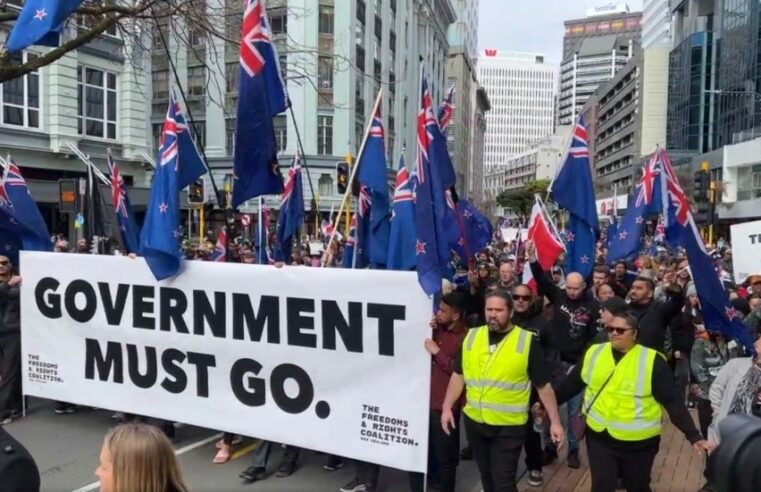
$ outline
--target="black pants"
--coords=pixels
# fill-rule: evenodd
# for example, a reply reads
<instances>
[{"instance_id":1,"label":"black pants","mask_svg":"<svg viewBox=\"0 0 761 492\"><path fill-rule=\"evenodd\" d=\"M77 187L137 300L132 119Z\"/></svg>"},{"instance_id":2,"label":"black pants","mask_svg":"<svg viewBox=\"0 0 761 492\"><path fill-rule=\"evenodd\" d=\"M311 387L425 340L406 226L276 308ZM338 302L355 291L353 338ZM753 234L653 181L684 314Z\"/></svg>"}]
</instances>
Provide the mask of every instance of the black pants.
<instances>
[{"instance_id":1,"label":"black pants","mask_svg":"<svg viewBox=\"0 0 761 492\"><path fill-rule=\"evenodd\" d=\"M528 434L527 434L524 446L526 454L525 462L528 471L541 471L543 466L543 453L540 433L536 432L533 428L532 422L530 417L528 424Z\"/></svg>"},{"instance_id":2,"label":"black pants","mask_svg":"<svg viewBox=\"0 0 761 492\"><path fill-rule=\"evenodd\" d=\"M659 447L659 439L654 440L654 444L644 448L634 446L634 449L619 448L611 446L609 442L591 432L587 432L587 446L592 482L591 492L615 492L619 475L623 480L627 492L650 492L650 479L652 466Z\"/></svg>"},{"instance_id":3,"label":"black pants","mask_svg":"<svg viewBox=\"0 0 761 492\"><path fill-rule=\"evenodd\" d=\"M452 430L448 436L444 433L440 421L442 412L431 410L429 421L429 464L434 463L436 469L430 470L430 474L436 476L439 482L439 491L444 492L455 492L456 470L459 463L459 449L460 443L459 428ZM423 492L425 476L421 473L409 473L410 488L412 492ZM459 422L460 412L454 412L455 422Z\"/></svg>"},{"instance_id":4,"label":"black pants","mask_svg":"<svg viewBox=\"0 0 761 492\"><path fill-rule=\"evenodd\" d=\"M521 450L524 444L525 436L518 437L501 435L497 432L489 434L485 433L480 425L465 417L465 428L467 437L473 452L473 456L478 467L484 492L517 492L516 477Z\"/></svg>"},{"instance_id":5,"label":"black pants","mask_svg":"<svg viewBox=\"0 0 761 492\"><path fill-rule=\"evenodd\" d=\"M708 429L712 421L713 413L712 407L710 402L711 401L703 398L698 398L697 403L698 417L701 433L704 439L707 439L707 435Z\"/></svg>"},{"instance_id":6,"label":"black pants","mask_svg":"<svg viewBox=\"0 0 761 492\"><path fill-rule=\"evenodd\" d=\"M13 410L21 410L22 406L21 379L21 355L20 334L6 334L0 336L0 416L9 413Z\"/></svg>"}]
</instances>

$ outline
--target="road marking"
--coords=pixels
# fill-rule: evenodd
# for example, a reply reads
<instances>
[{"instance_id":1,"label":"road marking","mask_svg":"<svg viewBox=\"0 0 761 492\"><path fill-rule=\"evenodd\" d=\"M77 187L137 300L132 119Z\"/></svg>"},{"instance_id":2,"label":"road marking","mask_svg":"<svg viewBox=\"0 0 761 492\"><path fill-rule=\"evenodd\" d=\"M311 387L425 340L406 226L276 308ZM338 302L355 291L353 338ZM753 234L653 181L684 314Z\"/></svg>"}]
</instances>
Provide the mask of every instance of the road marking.
<instances>
[{"instance_id":1,"label":"road marking","mask_svg":"<svg viewBox=\"0 0 761 492\"><path fill-rule=\"evenodd\" d=\"M185 446L176 450L175 453L178 456L203 446L216 440L222 437L224 435L222 433L218 433L196 442ZM100 486L100 482L97 481L92 483L74 490L73 492L88 492L96 489Z\"/></svg>"},{"instance_id":2,"label":"road marking","mask_svg":"<svg viewBox=\"0 0 761 492\"><path fill-rule=\"evenodd\" d=\"M231 454L231 460L237 459L245 455L250 453L258 448L263 442L258 440L251 444L240 449Z\"/></svg>"}]
</instances>

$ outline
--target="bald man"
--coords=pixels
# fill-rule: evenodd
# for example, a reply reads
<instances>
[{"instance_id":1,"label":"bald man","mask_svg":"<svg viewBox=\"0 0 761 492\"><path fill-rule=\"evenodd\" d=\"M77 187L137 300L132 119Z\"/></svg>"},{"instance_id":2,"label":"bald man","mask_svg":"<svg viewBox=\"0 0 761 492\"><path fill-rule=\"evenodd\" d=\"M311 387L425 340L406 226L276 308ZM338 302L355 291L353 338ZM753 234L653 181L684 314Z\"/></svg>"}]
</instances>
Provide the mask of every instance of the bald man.
<instances>
[{"instance_id":1,"label":"bald man","mask_svg":"<svg viewBox=\"0 0 761 492\"><path fill-rule=\"evenodd\" d=\"M550 323L550 329L553 335L552 340L560 356L563 370L567 370L581 361L587 349L591 344L597 332L597 321L600 309L599 304L587 290L584 278L578 272L572 272L567 275L564 289L556 287L537 261L535 245L530 241L525 244L529 258L531 271L537 283L538 293L548 299L553 307L553 314ZM579 469L578 442L570 431L568 437L569 442L568 467ZM568 416L575 415L580 411L581 395L576 395L567 402ZM555 449L545 448L545 464L552 462L557 456Z\"/></svg>"}]
</instances>

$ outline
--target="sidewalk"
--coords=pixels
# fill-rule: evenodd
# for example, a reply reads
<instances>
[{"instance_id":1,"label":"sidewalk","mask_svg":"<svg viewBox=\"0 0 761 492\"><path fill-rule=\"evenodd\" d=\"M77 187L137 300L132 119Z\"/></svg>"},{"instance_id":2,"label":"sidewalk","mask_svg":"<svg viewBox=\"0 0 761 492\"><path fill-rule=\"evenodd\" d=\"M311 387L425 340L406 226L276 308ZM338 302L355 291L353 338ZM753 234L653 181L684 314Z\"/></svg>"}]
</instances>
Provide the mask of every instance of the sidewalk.
<instances>
[{"instance_id":1,"label":"sidewalk","mask_svg":"<svg viewBox=\"0 0 761 492\"><path fill-rule=\"evenodd\" d=\"M659 453L656 457L651 476L651 487L654 492L697 492L704 482L702 473L703 469L704 457L696 452L689 443L677 429L667 421L664 426ZM591 488L591 480L586 457L586 446L582 443L581 450L582 468L574 470L566 466L564 456L552 465L544 468L544 487L534 488L528 486L526 476L518 483L519 492L589 492ZM697 420L693 410L693 419Z\"/></svg>"}]
</instances>

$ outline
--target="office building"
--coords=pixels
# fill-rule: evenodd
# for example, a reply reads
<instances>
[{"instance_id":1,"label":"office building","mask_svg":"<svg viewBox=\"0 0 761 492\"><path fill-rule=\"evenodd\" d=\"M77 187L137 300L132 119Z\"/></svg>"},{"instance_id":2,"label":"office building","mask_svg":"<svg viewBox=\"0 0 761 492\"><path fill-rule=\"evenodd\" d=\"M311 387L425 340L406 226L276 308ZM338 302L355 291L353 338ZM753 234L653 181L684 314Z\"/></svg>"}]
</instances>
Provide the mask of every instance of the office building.
<instances>
[{"instance_id":1,"label":"office building","mask_svg":"<svg viewBox=\"0 0 761 492\"><path fill-rule=\"evenodd\" d=\"M478 54L479 0L451 0L452 5L456 13L456 20L449 26L448 33L448 39L450 47L462 47L471 64L475 66Z\"/></svg>"},{"instance_id":2,"label":"office building","mask_svg":"<svg viewBox=\"0 0 761 492\"><path fill-rule=\"evenodd\" d=\"M554 97L556 82L556 66L546 62L544 56L535 54L503 52L493 49L485 49L481 54L478 64L478 80L487 92L492 109L486 115L487 125L484 146L484 174L498 167L503 167L509 158L526 150L531 143L552 133L554 126Z\"/></svg>"},{"instance_id":3,"label":"office building","mask_svg":"<svg viewBox=\"0 0 761 492\"><path fill-rule=\"evenodd\" d=\"M642 19L642 12L631 12L627 4L619 2L605 4L590 8L585 18L564 21L565 29L563 44L563 62L567 61L572 55L580 50L585 40L614 35L619 37L624 44L631 40L640 42Z\"/></svg>"},{"instance_id":4,"label":"office building","mask_svg":"<svg viewBox=\"0 0 761 492\"><path fill-rule=\"evenodd\" d=\"M612 79L620 69L624 67L632 56L636 45L631 37L612 35L588 37L582 41L578 50L564 60L560 68L560 80L557 117L559 125L568 125L573 124L584 105L601 84Z\"/></svg>"},{"instance_id":5,"label":"office building","mask_svg":"<svg viewBox=\"0 0 761 492\"><path fill-rule=\"evenodd\" d=\"M335 165L349 154L356 156L374 106L376 95L383 88L381 104L390 172L397 167L400 154L406 143L405 159L409 166L415 161L416 123L419 101L420 58L436 105L446 90L446 67L448 50L447 29L456 17L449 0L361 0L343 1L273 0L267 3L269 19L293 111L275 117L276 134L281 153L281 170L286 171L301 141L310 179L304 179L304 200L310 203L314 197L321 213L340 203L335 180ZM176 54L177 71L187 93L192 114L199 128L198 135L218 182L230 179L234 146L239 60L238 47L221 39L183 35L183 26L173 24L169 51ZM153 103L152 120L154 139L159 135L172 74L161 45L154 42L152 85ZM239 38L243 0L206 0L208 19L214 28L234 39ZM278 208L278 197L267 197L267 206ZM243 207L247 212L256 208Z\"/></svg>"},{"instance_id":6,"label":"office building","mask_svg":"<svg viewBox=\"0 0 761 492\"><path fill-rule=\"evenodd\" d=\"M488 205L484 192L484 144L487 125L486 117L486 113L491 110L491 106L488 95L485 89L476 83L472 88L471 103L474 110L472 115L469 151L470 151L467 193L472 202L478 206L485 207Z\"/></svg>"},{"instance_id":7,"label":"office building","mask_svg":"<svg viewBox=\"0 0 761 492\"><path fill-rule=\"evenodd\" d=\"M643 49L658 47L671 47L671 17L670 0L643 0L641 45Z\"/></svg>"}]
</instances>

